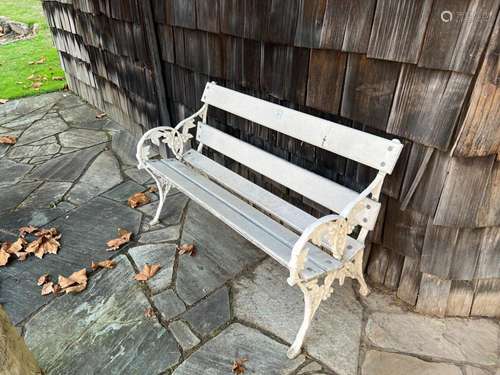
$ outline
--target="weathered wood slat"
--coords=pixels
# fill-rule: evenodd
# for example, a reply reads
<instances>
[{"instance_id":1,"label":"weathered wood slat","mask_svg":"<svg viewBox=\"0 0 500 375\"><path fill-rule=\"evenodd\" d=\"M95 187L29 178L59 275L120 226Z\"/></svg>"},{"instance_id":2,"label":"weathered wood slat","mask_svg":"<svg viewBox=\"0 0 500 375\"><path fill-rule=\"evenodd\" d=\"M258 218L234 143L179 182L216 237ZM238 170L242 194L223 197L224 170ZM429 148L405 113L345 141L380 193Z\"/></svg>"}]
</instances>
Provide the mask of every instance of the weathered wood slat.
<instances>
[{"instance_id":1,"label":"weathered wood slat","mask_svg":"<svg viewBox=\"0 0 500 375\"><path fill-rule=\"evenodd\" d=\"M244 0L244 21L243 36L247 39L251 39L260 41L263 40L267 27L268 17L271 5L271 1L267 0Z\"/></svg>"},{"instance_id":2,"label":"weathered wood slat","mask_svg":"<svg viewBox=\"0 0 500 375\"><path fill-rule=\"evenodd\" d=\"M425 236L421 259L421 271L425 273L434 275L444 279L469 280L473 279L477 261L479 256L479 250L482 234L482 230L474 229L462 229L445 227L432 225L432 220L429 220Z\"/></svg>"},{"instance_id":3,"label":"weathered wood slat","mask_svg":"<svg viewBox=\"0 0 500 375\"><path fill-rule=\"evenodd\" d=\"M336 114L339 113L341 97L347 58L347 54L340 52L325 50L312 49L311 51L309 67L309 75L307 87L307 92L306 105L319 110ZM325 92L331 92L331 95L325 95Z\"/></svg>"},{"instance_id":4,"label":"weathered wood slat","mask_svg":"<svg viewBox=\"0 0 500 375\"><path fill-rule=\"evenodd\" d=\"M474 74L494 23L500 2L496 0L439 0L434 2L427 29L418 65L434 69L451 70L465 73Z\"/></svg>"},{"instance_id":5,"label":"weathered wood slat","mask_svg":"<svg viewBox=\"0 0 500 375\"><path fill-rule=\"evenodd\" d=\"M500 153L500 133L498 130L498 120L500 117L500 81L498 78L498 59L500 48L500 16L497 20L478 76L473 89L467 113L455 145L453 151L454 155L471 157L472 156L483 156L498 153Z\"/></svg>"},{"instance_id":6,"label":"weathered wood slat","mask_svg":"<svg viewBox=\"0 0 500 375\"><path fill-rule=\"evenodd\" d=\"M341 115L377 129L385 130L389 116L392 102L400 70L400 65L393 62L371 59L369 59L362 55L349 53L345 81L342 99Z\"/></svg>"},{"instance_id":7,"label":"weathered wood slat","mask_svg":"<svg viewBox=\"0 0 500 375\"><path fill-rule=\"evenodd\" d=\"M300 0L269 0L271 3L267 17L267 24L266 31L264 35L264 40L268 42L289 45L293 45L297 24L297 20L299 12L299 6Z\"/></svg>"},{"instance_id":8,"label":"weathered wood slat","mask_svg":"<svg viewBox=\"0 0 500 375\"><path fill-rule=\"evenodd\" d=\"M492 157L465 158L453 158L451 161L449 171L439 202L434 220L435 225L467 227L474 227L476 219L491 173L495 159L493 155ZM472 183L464 183L464 176L467 176L467 180Z\"/></svg>"},{"instance_id":9,"label":"weathered wood slat","mask_svg":"<svg viewBox=\"0 0 500 375\"><path fill-rule=\"evenodd\" d=\"M415 258L419 258L423 246L428 217L410 209L402 210L399 207L399 202L389 197L388 202L387 211L385 216L383 240L383 245L391 250L399 252L403 255Z\"/></svg>"},{"instance_id":10,"label":"weathered wood slat","mask_svg":"<svg viewBox=\"0 0 500 375\"><path fill-rule=\"evenodd\" d=\"M261 44L253 40L237 38L230 36L225 36L223 42L223 52L224 78L244 87L258 88L260 83Z\"/></svg>"},{"instance_id":11,"label":"weathered wood slat","mask_svg":"<svg viewBox=\"0 0 500 375\"><path fill-rule=\"evenodd\" d=\"M416 307L416 311L431 315L442 317L445 315L451 286L451 280L444 280L432 275L426 274L424 273L421 280Z\"/></svg>"},{"instance_id":12,"label":"weathered wood slat","mask_svg":"<svg viewBox=\"0 0 500 375\"><path fill-rule=\"evenodd\" d=\"M449 154L427 147L414 143L411 150L402 189L401 204L402 208L408 207L429 216L434 216L447 175L450 158Z\"/></svg>"},{"instance_id":13,"label":"weathered wood slat","mask_svg":"<svg viewBox=\"0 0 500 375\"><path fill-rule=\"evenodd\" d=\"M412 65L403 65L386 130L392 134L399 135L425 145L430 146L446 151L452 138L453 132L471 80L470 76L452 72L438 71L419 68Z\"/></svg>"},{"instance_id":14,"label":"weathered wood slat","mask_svg":"<svg viewBox=\"0 0 500 375\"><path fill-rule=\"evenodd\" d=\"M416 63L418 59L420 49L424 36L426 26L432 6L432 0L382 0L377 2L367 55L371 57L388 60L410 63Z\"/></svg>"},{"instance_id":15,"label":"weathered wood slat","mask_svg":"<svg viewBox=\"0 0 500 375\"><path fill-rule=\"evenodd\" d=\"M314 48L320 48L321 35L323 24L323 19L325 15L325 11L327 0L299 0L299 9L296 32L295 33L294 45L299 47Z\"/></svg>"},{"instance_id":16,"label":"weathered wood slat","mask_svg":"<svg viewBox=\"0 0 500 375\"><path fill-rule=\"evenodd\" d=\"M388 265L384 281L384 285L390 289L397 289L399 282L404 262L405 257L398 253L393 251L389 251L389 256Z\"/></svg>"},{"instance_id":17,"label":"weathered wood slat","mask_svg":"<svg viewBox=\"0 0 500 375\"><path fill-rule=\"evenodd\" d=\"M358 53L366 53L368 48L372 23L374 15L376 0L352 0L348 2L350 6L349 18L345 28L345 32L342 47L342 51Z\"/></svg>"},{"instance_id":18,"label":"weathered wood slat","mask_svg":"<svg viewBox=\"0 0 500 375\"><path fill-rule=\"evenodd\" d=\"M279 99L283 99L291 101L295 103L305 104L307 81L309 58L309 50L302 48L291 47L274 44L265 44L264 49L261 76L261 87L268 93Z\"/></svg>"},{"instance_id":19,"label":"weathered wood slat","mask_svg":"<svg viewBox=\"0 0 500 375\"><path fill-rule=\"evenodd\" d=\"M369 279L378 284L383 284L384 282L389 262L389 250L388 250L381 246L373 243L371 248L369 264L368 264L366 272Z\"/></svg>"},{"instance_id":20,"label":"weathered wood slat","mask_svg":"<svg viewBox=\"0 0 500 375\"><path fill-rule=\"evenodd\" d=\"M471 315L480 316L486 316L500 318L500 279L484 279L475 281L475 295L471 311Z\"/></svg>"},{"instance_id":21,"label":"weathered wood slat","mask_svg":"<svg viewBox=\"0 0 500 375\"><path fill-rule=\"evenodd\" d=\"M219 33L219 0L196 0L196 23L198 29L207 31L215 33Z\"/></svg>"},{"instance_id":22,"label":"weathered wood slat","mask_svg":"<svg viewBox=\"0 0 500 375\"><path fill-rule=\"evenodd\" d=\"M419 288L421 281L422 274L420 271L420 258L413 258L406 256L404 261L403 268L401 273L399 285L397 293L397 297L408 303L412 306L416 304Z\"/></svg>"},{"instance_id":23,"label":"weathered wood slat","mask_svg":"<svg viewBox=\"0 0 500 375\"><path fill-rule=\"evenodd\" d=\"M196 29L196 0L173 0L174 20L174 24L181 27L193 29Z\"/></svg>"},{"instance_id":24,"label":"weathered wood slat","mask_svg":"<svg viewBox=\"0 0 500 375\"><path fill-rule=\"evenodd\" d=\"M321 32L320 47L327 49L341 50L342 48L347 24L349 16L350 2L339 0L328 0L326 4Z\"/></svg>"},{"instance_id":25,"label":"weathered wood slat","mask_svg":"<svg viewBox=\"0 0 500 375\"><path fill-rule=\"evenodd\" d=\"M482 237L479 252L479 258L477 262L477 266L474 277L478 279L495 278L500 278L500 227L493 227L491 228L485 228L482 232Z\"/></svg>"},{"instance_id":26,"label":"weathered wood slat","mask_svg":"<svg viewBox=\"0 0 500 375\"><path fill-rule=\"evenodd\" d=\"M480 227L491 226L500 226L500 161L495 161L493 167L490 177L480 204L476 219L476 226Z\"/></svg>"},{"instance_id":27,"label":"weathered wood slat","mask_svg":"<svg viewBox=\"0 0 500 375\"><path fill-rule=\"evenodd\" d=\"M448 298L446 312L446 316L455 316L468 317L471 309L474 295L474 289L473 282L469 281L452 280L451 285L450 292Z\"/></svg>"}]
</instances>

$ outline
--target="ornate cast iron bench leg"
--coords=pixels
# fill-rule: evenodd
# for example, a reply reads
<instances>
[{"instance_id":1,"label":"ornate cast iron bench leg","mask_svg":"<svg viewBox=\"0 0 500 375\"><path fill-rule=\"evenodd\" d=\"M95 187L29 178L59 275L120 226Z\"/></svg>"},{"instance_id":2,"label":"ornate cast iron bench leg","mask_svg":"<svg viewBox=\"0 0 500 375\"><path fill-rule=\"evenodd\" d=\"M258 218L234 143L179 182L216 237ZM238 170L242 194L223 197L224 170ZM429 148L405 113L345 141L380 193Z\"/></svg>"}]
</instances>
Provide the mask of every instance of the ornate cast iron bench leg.
<instances>
[{"instance_id":1,"label":"ornate cast iron bench leg","mask_svg":"<svg viewBox=\"0 0 500 375\"><path fill-rule=\"evenodd\" d=\"M158 206L154 217L149 224L152 225L158 224L160 215L161 214L166 197L172 185L169 181L161 177L156 176L148 170L146 169L153 177L156 183L158 188L159 200Z\"/></svg>"}]
</instances>

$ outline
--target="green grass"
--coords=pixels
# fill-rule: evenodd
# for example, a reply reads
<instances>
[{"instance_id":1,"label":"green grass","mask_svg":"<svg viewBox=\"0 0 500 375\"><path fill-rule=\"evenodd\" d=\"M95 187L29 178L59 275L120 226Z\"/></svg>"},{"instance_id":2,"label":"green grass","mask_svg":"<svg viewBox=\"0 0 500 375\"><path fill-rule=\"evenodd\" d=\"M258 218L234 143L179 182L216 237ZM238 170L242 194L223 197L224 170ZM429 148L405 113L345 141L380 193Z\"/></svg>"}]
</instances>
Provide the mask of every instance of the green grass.
<instances>
[{"instance_id":1,"label":"green grass","mask_svg":"<svg viewBox=\"0 0 500 375\"><path fill-rule=\"evenodd\" d=\"M40 0L0 0L0 15L8 17L13 20L23 22L31 25L37 23L40 27L37 35L33 38L0 46L0 99L11 99L60 90L64 87L65 81L52 81L53 77L64 77L56 49L54 48L50 31L44 16ZM32 87L33 80L27 80L31 76L40 77L41 86L38 91ZM38 61L43 58L47 60L42 64L28 64L34 61Z\"/></svg>"}]
</instances>

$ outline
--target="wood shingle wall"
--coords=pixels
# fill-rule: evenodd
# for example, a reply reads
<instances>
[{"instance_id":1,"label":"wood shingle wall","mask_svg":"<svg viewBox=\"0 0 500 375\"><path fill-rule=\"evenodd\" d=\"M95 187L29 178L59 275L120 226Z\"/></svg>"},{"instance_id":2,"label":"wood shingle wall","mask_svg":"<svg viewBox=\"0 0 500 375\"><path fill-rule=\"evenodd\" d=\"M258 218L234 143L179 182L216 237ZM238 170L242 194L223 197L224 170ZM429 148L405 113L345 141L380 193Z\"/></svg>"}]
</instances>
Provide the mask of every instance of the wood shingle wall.
<instances>
[{"instance_id":1,"label":"wood shingle wall","mask_svg":"<svg viewBox=\"0 0 500 375\"><path fill-rule=\"evenodd\" d=\"M371 242L366 271L371 280L396 290L399 297L423 312L438 315L471 315L500 316L500 110L499 73L500 33L499 0L107 0L44 1L44 6L71 88L89 101L108 113L134 134L165 121L159 110L168 108L170 120L175 123L198 108L204 85L211 80L240 91L389 138L396 137L406 144L394 174L385 182L380 219L370 238ZM222 130L308 169L360 190L374 177L372 170L231 115L210 110L210 122ZM328 213L325 209L249 170L213 153L212 156L255 182L318 215Z\"/></svg>"}]
</instances>

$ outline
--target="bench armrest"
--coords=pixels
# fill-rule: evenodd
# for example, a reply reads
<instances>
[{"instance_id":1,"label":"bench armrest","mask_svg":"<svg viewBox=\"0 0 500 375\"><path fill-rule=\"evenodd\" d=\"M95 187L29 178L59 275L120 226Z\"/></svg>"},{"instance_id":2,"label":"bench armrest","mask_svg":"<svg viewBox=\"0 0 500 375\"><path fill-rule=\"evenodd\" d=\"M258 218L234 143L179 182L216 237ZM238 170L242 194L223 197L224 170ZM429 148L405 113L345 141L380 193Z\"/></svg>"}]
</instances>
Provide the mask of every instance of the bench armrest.
<instances>
[{"instance_id":1,"label":"bench armrest","mask_svg":"<svg viewBox=\"0 0 500 375\"><path fill-rule=\"evenodd\" d=\"M196 118L201 116L205 119L208 106L206 103L197 112L178 123L175 127L165 126L156 127L143 134L138 143L137 148L136 157L138 161L138 168L141 169L145 168L145 163L149 158L151 145L145 143L148 141L157 146L160 146L160 142L167 145L177 159L181 158L184 152L184 146L192 137L188 130L196 126Z\"/></svg>"},{"instance_id":2,"label":"bench armrest","mask_svg":"<svg viewBox=\"0 0 500 375\"><path fill-rule=\"evenodd\" d=\"M307 259L307 243L311 241L318 246L325 246L332 250L334 258L342 259L348 235L352 232L356 224L351 218L356 210L359 209L360 203L371 194L377 198L379 194L385 175L384 173L379 172L373 181L352 201L344 207L340 214L335 214L327 215L315 221L306 228L293 247L289 266L290 272L290 276L287 281L292 286L301 280L300 274L302 273Z\"/></svg>"}]
</instances>

